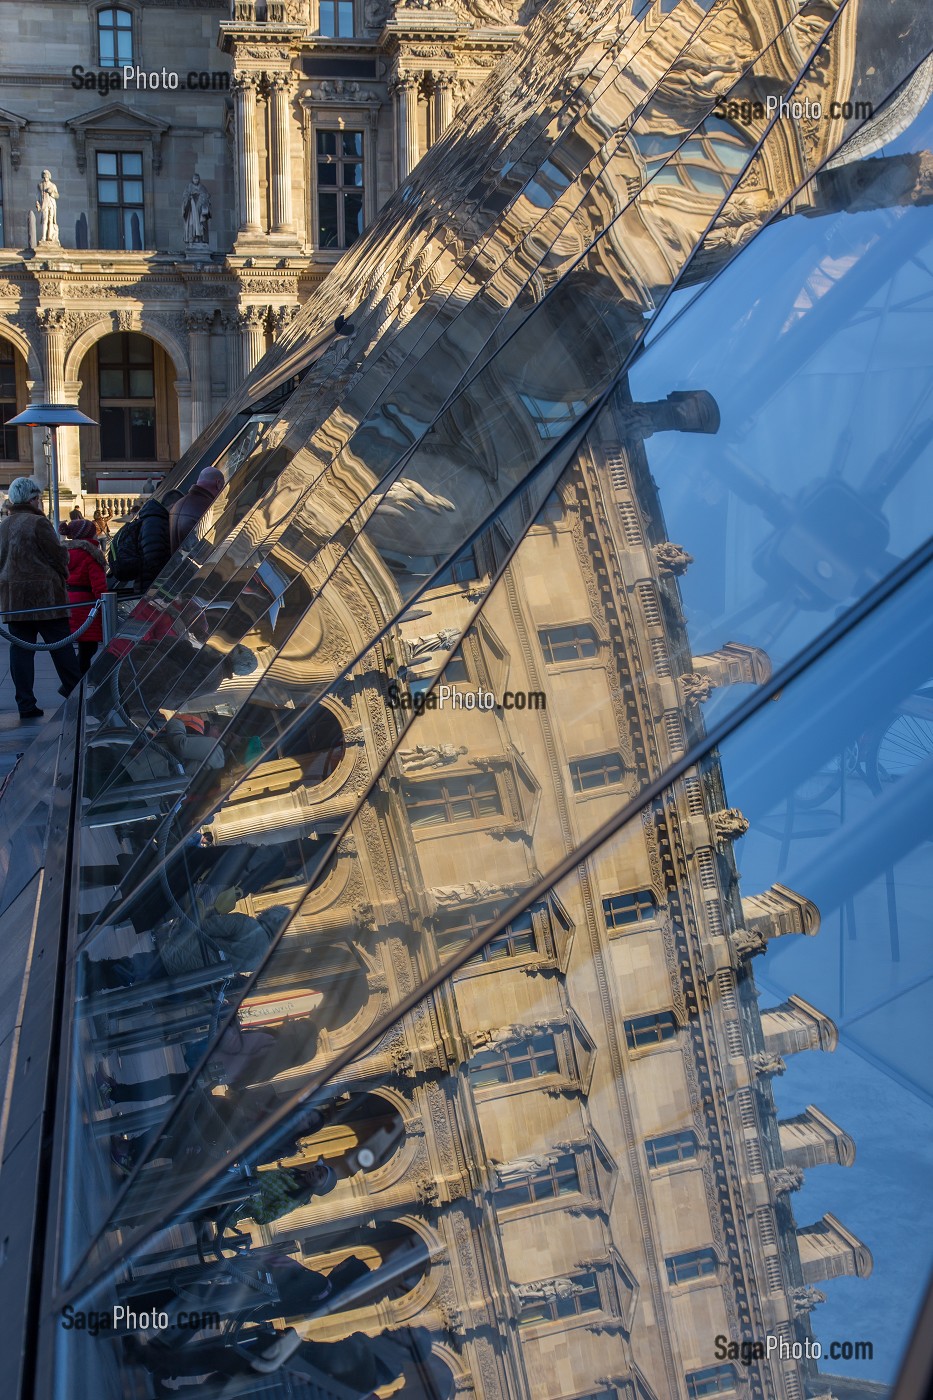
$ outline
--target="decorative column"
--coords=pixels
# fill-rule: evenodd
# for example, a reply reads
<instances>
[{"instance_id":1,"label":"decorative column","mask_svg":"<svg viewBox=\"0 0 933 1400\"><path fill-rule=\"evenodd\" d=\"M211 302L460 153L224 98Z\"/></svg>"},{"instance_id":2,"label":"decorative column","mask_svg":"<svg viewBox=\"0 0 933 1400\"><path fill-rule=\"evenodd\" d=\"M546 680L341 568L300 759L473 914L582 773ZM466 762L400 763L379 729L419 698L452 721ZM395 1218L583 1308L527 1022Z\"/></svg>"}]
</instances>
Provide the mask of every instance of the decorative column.
<instances>
[{"instance_id":1,"label":"decorative column","mask_svg":"<svg viewBox=\"0 0 933 1400\"><path fill-rule=\"evenodd\" d=\"M275 311L273 319L273 340L278 341L284 332L296 317L300 308L296 305L287 305L279 308Z\"/></svg>"},{"instance_id":2,"label":"decorative column","mask_svg":"<svg viewBox=\"0 0 933 1400\"><path fill-rule=\"evenodd\" d=\"M268 77L268 147L270 154L271 192L271 234L295 234L292 208L290 120L291 96L294 87L289 73L275 73Z\"/></svg>"},{"instance_id":3,"label":"decorative column","mask_svg":"<svg viewBox=\"0 0 933 1400\"><path fill-rule=\"evenodd\" d=\"M237 318L241 336L243 372L244 380L264 355L266 347L265 328L267 316L267 308L262 306L254 306L243 309Z\"/></svg>"},{"instance_id":4,"label":"decorative column","mask_svg":"<svg viewBox=\"0 0 933 1400\"><path fill-rule=\"evenodd\" d=\"M435 141L443 135L453 118L454 114L453 98L454 90L454 76L447 73L438 73L434 78Z\"/></svg>"},{"instance_id":5,"label":"decorative column","mask_svg":"<svg viewBox=\"0 0 933 1400\"><path fill-rule=\"evenodd\" d=\"M398 176L399 184L405 179L420 159L418 132L418 98L420 82L420 75L400 72L392 84L396 107L396 145Z\"/></svg>"},{"instance_id":6,"label":"decorative column","mask_svg":"<svg viewBox=\"0 0 933 1400\"><path fill-rule=\"evenodd\" d=\"M189 357L191 377L191 426L192 440L196 439L210 420L211 393L210 344L210 331L214 313L206 311L194 311L187 314L186 318L189 340Z\"/></svg>"},{"instance_id":7,"label":"decorative column","mask_svg":"<svg viewBox=\"0 0 933 1400\"><path fill-rule=\"evenodd\" d=\"M233 86L235 109L235 122L240 234L256 234L261 233L259 189L259 166L256 133L258 76L252 73L242 73L235 76Z\"/></svg>"},{"instance_id":8,"label":"decorative column","mask_svg":"<svg viewBox=\"0 0 933 1400\"><path fill-rule=\"evenodd\" d=\"M223 312L221 318L227 355L226 374L227 395L231 394L242 382L244 377L243 366L243 348L238 314L234 312Z\"/></svg>"}]
</instances>

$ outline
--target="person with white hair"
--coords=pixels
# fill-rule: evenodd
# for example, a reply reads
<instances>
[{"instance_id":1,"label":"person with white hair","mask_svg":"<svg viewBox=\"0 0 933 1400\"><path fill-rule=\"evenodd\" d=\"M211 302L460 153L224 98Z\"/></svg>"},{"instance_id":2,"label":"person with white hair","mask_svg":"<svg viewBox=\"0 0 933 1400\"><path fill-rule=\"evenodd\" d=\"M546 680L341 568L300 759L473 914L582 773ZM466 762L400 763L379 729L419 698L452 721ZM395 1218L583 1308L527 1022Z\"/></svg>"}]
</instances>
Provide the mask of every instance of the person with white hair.
<instances>
[{"instance_id":1,"label":"person with white hair","mask_svg":"<svg viewBox=\"0 0 933 1400\"><path fill-rule=\"evenodd\" d=\"M69 643L70 632L67 588L68 554L42 509L42 487L31 477L18 477L11 482L8 494L8 515L0 523L0 608L6 630L19 641L35 645L40 637L45 644L64 643L49 652L61 683L60 694L67 697L80 681L81 675L73 643ZM35 652L10 643L10 670L21 720L41 719L44 712L38 707L34 691Z\"/></svg>"}]
</instances>

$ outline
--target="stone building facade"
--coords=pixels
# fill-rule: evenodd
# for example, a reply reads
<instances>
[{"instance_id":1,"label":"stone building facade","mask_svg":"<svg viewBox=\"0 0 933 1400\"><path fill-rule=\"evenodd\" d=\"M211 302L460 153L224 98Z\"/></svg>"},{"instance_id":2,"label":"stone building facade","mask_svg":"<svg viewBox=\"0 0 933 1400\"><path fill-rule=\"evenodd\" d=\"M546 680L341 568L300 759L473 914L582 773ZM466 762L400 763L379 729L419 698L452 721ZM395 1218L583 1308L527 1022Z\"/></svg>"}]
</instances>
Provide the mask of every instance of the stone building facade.
<instances>
[{"instance_id":1,"label":"stone building facade","mask_svg":"<svg viewBox=\"0 0 933 1400\"><path fill-rule=\"evenodd\" d=\"M6 42L0 97L0 408L3 423L32 402L78 403L101 427L59 430L62 497L137 491L149 477L161 478L249 373L316 285L448 125L459 107L521 33L526 13L504 0L466 0L440 9L374 0L130 0L126 5L42 2L26 9L1 0ZM22 471L46 473L40 436L23 429L2 431L0 487ZM41 241L41 222L30 232L42 171L49 171L57 193L58 241ZM196 174L210 201L204 242L186 241L185 194Z\"/></svg>"}]
</instances>

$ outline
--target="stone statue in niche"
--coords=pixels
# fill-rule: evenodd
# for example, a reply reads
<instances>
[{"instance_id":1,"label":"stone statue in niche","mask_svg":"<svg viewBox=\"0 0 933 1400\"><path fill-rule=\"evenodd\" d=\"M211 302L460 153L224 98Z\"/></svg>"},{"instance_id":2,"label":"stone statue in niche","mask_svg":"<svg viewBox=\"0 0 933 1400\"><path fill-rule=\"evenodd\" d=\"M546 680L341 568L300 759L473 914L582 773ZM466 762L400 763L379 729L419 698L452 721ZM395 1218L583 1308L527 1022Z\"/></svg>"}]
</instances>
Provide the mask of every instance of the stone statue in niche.
<instances>
[{"instance_id":1,"label":"stone statue in niche","mask_svg":"<svg viewBox=\"0 0 933 1400\"><path fill-rule=\"evenodd\" d=\"M467 746L456 746L446 742L436 745L418 745L413 748L399 749L399 758L406 773L415 773L455 763L468 752Z\"/></svg>"},{"instance_id":2,"label":"stone statue in niche","mask_svg":"<svg viewBox=\"0 0 933 1400\"><path fill-rule=\"evenodd\" d=\"M195 173L184 191L182 213L184 224L185 245L206 245L208 240L208 226L211 215L211 202L209 193L202 183L199 175Z\"/></svg>"},{"instance_id":3,"label":"stone statue in niche","mask_svg":"<svg viewBox=\"0 0 933 1400\"><path fill-rule=\"evenodd\" d=\"M504 1185L522 1181L545 1172L559 1161L559 1154L554 1151L540 1154L530 1154L506 1163L501 1163L492 1158L491 1163L495 1168L500 1184Z\"/></svg>"},{"instance_id":4,"label":"stone statue in niche","mask_svg":"<svg viewBox=\"0 0 933 1400\"><path fill-rule=\"evenodd\" d=\"M559 1276L553 1279L531 1284L511 1284L510 1288L517 1307L522 1307L577 1296L584 1291L583 1286L572 1279L564 1276Z\"/></svg>"},{"instance_id":5,"label":"stone statue in niche","mask_svg":"<svg viewBox=\"0 0 933 1400\"><path fill-rule=\"evenodd\" d=\"M59 230L57 216L57 203L59 192L52 179L50 171L46 169L41 172L41 178L37 187L39 197L36 201L37 223L38 242L60 246Z\"/></svg>"}]
</instances>

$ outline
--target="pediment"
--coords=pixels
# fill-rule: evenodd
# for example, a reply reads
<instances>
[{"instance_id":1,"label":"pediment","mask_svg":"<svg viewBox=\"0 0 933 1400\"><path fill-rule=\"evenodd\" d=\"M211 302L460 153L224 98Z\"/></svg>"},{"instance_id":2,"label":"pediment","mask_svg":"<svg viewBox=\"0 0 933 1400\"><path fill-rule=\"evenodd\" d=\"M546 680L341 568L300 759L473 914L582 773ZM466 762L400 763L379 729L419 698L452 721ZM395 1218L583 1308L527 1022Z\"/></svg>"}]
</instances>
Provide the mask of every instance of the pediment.
<instances>
[{"instance_id":1,"label":"pediment","mask_svg":"<svg viewBox=\"0 0 933 1400\"><path fill-rule=\"evenodd\" d=\"M78 167L83 171L87 162L87 137L110 134L125 136L134 136L151 142L153 155L153 167L156 172L161 168L161 145L164 134L170 129L171 123L133 110L120 102L111 102L68 120L65 125L71 130L76 142Z\"/></svg>"}]
</instances>

